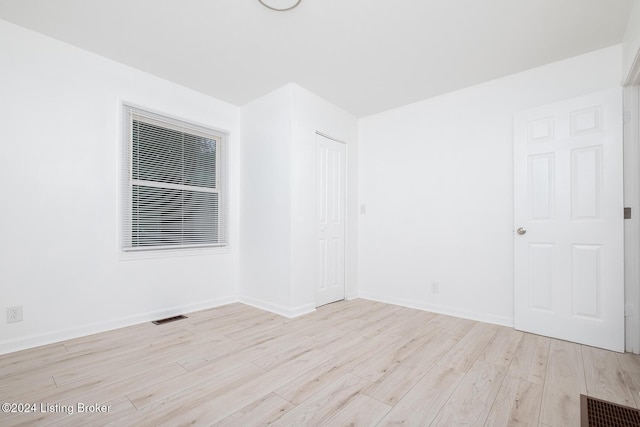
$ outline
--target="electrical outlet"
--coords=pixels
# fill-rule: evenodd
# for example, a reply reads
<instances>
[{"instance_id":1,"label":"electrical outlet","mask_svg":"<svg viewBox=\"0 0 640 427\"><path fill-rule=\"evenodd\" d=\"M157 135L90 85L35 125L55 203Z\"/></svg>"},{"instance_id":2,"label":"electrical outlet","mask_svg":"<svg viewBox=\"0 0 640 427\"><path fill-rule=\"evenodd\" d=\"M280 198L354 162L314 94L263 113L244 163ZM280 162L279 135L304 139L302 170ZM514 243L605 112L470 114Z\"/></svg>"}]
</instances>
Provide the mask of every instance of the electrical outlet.
<instances>
[{"instance_id":1,"label":"electrical outlet","mask_svg":"<svg viewBox=\"0 0 640 427\"><path fill-rule=\"evenodd\" d=\"M438 294L439 292L439 284L435 282L434 281L431 285L431 292L435 294Z\"/></svg>"},{"instance_id":2,"label":"electrical outlet","mask_svg":"<svg viewBox=\"0 0 640 427\"><path fill-rule=\"evenodd\" d=\"M12 323L21 322L23 319L23 311L22 306L17 306L13 307L9 307L6 309L7 317L7 323Z\"/></svg>"}]
</instances>

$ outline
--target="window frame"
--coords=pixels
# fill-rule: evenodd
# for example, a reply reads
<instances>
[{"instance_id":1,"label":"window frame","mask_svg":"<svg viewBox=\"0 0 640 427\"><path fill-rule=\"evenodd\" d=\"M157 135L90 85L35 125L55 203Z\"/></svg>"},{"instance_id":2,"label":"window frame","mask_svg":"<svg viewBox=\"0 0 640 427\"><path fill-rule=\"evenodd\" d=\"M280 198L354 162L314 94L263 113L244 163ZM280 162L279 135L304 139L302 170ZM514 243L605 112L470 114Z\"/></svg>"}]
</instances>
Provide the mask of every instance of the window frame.
<instances>
[{"instance_id":1,"label":"window frame","mask_svg":"<svg viewBox=\"0 0 640 427\"><path fill-rule=\"evenodd\" d=\"M121 180L119 200L120 204L119 249L120 259L150 258L166 256L187 255L211 253L229 253L228 197L227 186L228 171L227 154L228 132L209 126L127 102L121 102L120 117L121 131L120 158ZM217 225L218 243L145 246L133 246L133 224L134 220L132 194L135 185L160 188L211 193L218 195ZM216 144L215 165L215 188L211 188L167 183L157 183L133 178L133 127L134 117L146 123L168 129L214 140Z\"/></svg>"}]
</instances>

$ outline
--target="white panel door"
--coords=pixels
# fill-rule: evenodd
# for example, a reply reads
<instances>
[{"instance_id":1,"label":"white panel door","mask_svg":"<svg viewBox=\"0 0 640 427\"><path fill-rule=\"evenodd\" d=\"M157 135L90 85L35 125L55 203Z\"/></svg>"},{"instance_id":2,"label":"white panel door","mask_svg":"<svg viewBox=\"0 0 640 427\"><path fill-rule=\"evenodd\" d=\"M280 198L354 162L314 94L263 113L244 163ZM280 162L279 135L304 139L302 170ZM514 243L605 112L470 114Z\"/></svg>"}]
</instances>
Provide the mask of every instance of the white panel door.
<instances>
[{"instance_id":1,"label":"white panel door","mask_svg":"<svg viewBox=\"0 0 640 427\"><path fill-rule=\"evenodd\" d=\"M318 255L319 281L317 289L316 305L318 306L344 299L345 293L345 214L346 192L346 167L345 148L344 144L318 134L317 137L318 153Z\"/></svg>"},{"instance_id":2,"label":"white panel door","mask_svg":"<svg viewBox=\"0 0 640 427\"><path fill-rule=\"evenodd\" d=\"M622 145L622 102L619 88L516 113L514 123L514 195L515 327L520 330L617 351L624 351L623 214Z\"/></svg>"}]
</instances>

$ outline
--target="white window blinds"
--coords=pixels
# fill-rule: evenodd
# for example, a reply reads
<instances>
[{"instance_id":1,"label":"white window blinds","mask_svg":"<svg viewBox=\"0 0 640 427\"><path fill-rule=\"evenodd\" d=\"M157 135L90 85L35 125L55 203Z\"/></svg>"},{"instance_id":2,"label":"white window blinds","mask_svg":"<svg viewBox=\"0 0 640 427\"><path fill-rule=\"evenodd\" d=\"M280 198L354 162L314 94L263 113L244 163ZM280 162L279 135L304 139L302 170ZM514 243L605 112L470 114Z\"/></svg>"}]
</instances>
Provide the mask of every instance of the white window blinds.
<instances>
[{"instance_id":1,"label":"white window blinds","mask_svg":"<svg viewBox=\"0 0 640 427\"><path fill-rule=\"evenodd\" d=\"M124 104L123 137L123 225L122 246L124 250L174 249L213 246L225 246L227 242L224 141L226 136L219 132L172 118L166 117Z\"/></svg>"}]
</instances>

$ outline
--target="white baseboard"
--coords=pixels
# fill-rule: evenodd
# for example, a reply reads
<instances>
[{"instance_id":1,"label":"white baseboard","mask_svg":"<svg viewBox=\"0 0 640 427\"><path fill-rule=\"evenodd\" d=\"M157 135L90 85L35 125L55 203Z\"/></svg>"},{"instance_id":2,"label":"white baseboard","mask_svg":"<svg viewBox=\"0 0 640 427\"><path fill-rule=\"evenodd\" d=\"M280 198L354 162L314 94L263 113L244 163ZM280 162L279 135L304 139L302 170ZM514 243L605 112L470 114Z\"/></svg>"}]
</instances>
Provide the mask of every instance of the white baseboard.
<instances>
[{"instance_id":1,"label":"white baseboard","mask_svg":"<svg viewBox=\"0 0 640 427\"><path fill-rule=\"evenodd\" d=\"M290 308L251 297L244 296L240 296L238 301L244 304L280 315L289 318L293 318L316 311L315 305L311 304Z\"/></svg>"},{"instance_id":2,"label":"white baseboard","mask_svg":"<svg viewBox=\"0 0 640 427\"><path fill-rule=\"evenodd\" d=\"M192 304L188 304L102 322L98 322L74 328L65 329L6 341L0 341L0 355L98 333L173 316L212 308L232 303L239 302L289 318L293 318L316 311L315 305L311 304L290 308L245 296L238 297L230 296ZM399 298L381 296L363 292L347 296L347 300L360 298L448 315L505 326L513 327L513 318L504 317L466 311L455 308L428 304Z\"/></svg>"},{"instance_id":3,"label":"white baseboard","mask_svg":"<svg viewBox=\"0 0 640 427\"><path fill-rule=\"evenodd\" d=\"M126 317L84 325L79 327L59 330L6 341L0 341L0 355L76 338L112 330L130 326L155 320L212 308L236 302L238 302L238 298L234 296L230 297L224 297L191 304L182 305Z\"/></svg>"},{"instance_id":4,"label":"white baseboard","mask_svg":"<svg viewBox=\"0 0 640 427\"><path fill-rule=\"evenodd\" d=\"M509 317L497 316L484 313L480 313L463 310L457 308L430 304L407 299L383 296L376 295L364 292L360 292L359 297L364 299L411 308L447 315L488 323L510 327L514 327L514 319Z\"/></svg>"},{"instance_id":5,"label":"white baseboard","mask_svg":"<svg viewBox=\"0 0 640 427\"><path fill-rule=\"evenodd\" d=\"M360 296L356 293L352 293L354 294L349 294L345 296L345 300L349 301L352 300L360 298Z\"/></svg>"}]
</instances>

